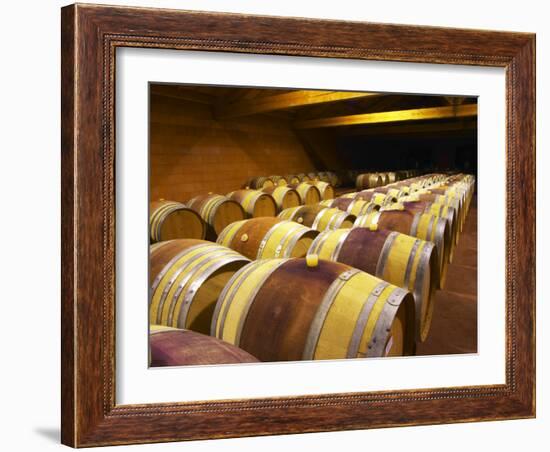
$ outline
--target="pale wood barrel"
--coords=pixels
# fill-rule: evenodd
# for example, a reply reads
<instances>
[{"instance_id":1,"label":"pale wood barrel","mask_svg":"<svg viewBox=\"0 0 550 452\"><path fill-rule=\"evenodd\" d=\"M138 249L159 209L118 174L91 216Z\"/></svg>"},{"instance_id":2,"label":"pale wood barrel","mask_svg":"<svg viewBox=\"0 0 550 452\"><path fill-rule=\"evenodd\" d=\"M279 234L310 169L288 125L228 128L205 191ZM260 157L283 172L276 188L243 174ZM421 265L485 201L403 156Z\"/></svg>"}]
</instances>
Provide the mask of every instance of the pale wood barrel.
<instances>
[{"instance_id":1,"label":"pale wood barrel","mask_svg":"<svg viewBox=\"0 0 550 452\"><path fill-rule=\"evenodd\" d=\"M379 173L378 173L381 179L381 185L385 186L386 185L390 183L389 174L386 172L381 172Z\"/></svg>"},{"instance_id":2,"label":"pale wood barrel","mask_svg":"<svg viewBox=\"0 0 550 452\"><path fill-rule=\"evenodd\" d=\"M320 203L322 205L328 207L336 208L343 211L355 216L356 217L367 214L375 210L379 210L379 208L376 204L358 199L341 197L331 200L327 200Z\"/></svg>"},{"instance_id":3,"label":"pale wood barrel","mask_svg":"<svg viewBox=\"0 0 550 452\"><path fill-rule=\"evenodd\" d=\"M425 201L420 201L417 196L413 195L406 197L402 197L399 204L403 205L405 209L414 212L422 212L429 213L438 218L443 218L447 220L448 226L451 232L451 240L449 246L449 263L453 262L452 261L458 238L459 230L459 224L455 209L449 205Z\"/></svg>"},{"instance_id":4,"label":"pale wood barrel","mask_svg":"<svg viewBox=\"0 0 550 452\"><path fill-rule=\"evenodd\" d=\"M298 192L294 189L288 186L277 186L264 189L263 188L263 192L270 194L273 198L277 206L278 211L284 210L284 209L301 205L301 198Z\"/></svg>"},{"instance_id":5,"label":"pale wood barrel","mask_svg":"<svg viewBox=\"0 0 550 452\"><path fill-rule=\"evenodd\" d=\"M150 292L149 313L151 323L181 328L185 328L208 334L212 313L217 299L224 286L237 270L247 264L250 260L231 249L203 240L181 239L164 242L150 251L150 267L149 280Z\"/></svg>"},{"instance_id":6,"label":"pale wood barrel","mask_svg":"<svg viewBox=\"0 0 550 452\"><path fill-rule=\"evenodd\" d=\"M429 188L430 193L438 195L437 202L450 205L454 205L458 204L458 206L460 213L460 231L462 231L466 216L468 207L465 199L465 195L449 188L450 187L440 187L436 188Z\"/></svg>"},{"instance_id":7,"label":"pale wood barrel","mask_svg":"<svg viewBox=\"0 0 550 452\"><path fill-rule=\"evenodd\" d=\"M149 335L150 367L157 367L191 365L203 365L249 363L258 362L255 357L233 345L210 336L184 329L169 328L155 325L151 325Z\"/></svg>"},{"instance_id":8,"label":"pale wood barrel","mask_svg":"<svg viewBox=\"0 0 550 452\"><path fill-rule=\"evenodd\" d=\"M335 195L335 193L334 189L329 183L321 181L316 181L318 182L310 182L310 184L316 187L319 191L322 200L333 199L334 199Z\"/></svg>"},{"instance_id":9,"label":"pale wood barrel","mask_svg":"<svg viewBox=\"0 0 550 452\"><path fill-rule=\"evenodd\" d=\"M405 210L403 206L390 210L382 210L358 217L354 225L356 227L370 227L377 224L379 228L395 231L428 241L433 242L437 249L439 268L439 287L443 289L446 276L449 258L449 254L452 237L451 232L446 219L436 217L428 213L416 213Z\"/></svg>"},{"instance_id":10,"label":"pale wood barrel","mask_svg":"<svg viewBox=\"0 0 550 452\"><path fill-rule=\"evenodd\" d=\"M246 213L239 203L221 195L215 194L198 195L186 203L187 207L192 209L199 213L202 218L207 224L207 232L206 237L210 240L214 240L221 231L228 225L236 221L242 220L246 217Z\"/></svg>"},{"instance_id":11,"label":"pale wood barrel","mask_svg":"<svg viewBox=\"0 0 550 452\"><path fill-rule=\"evenodd\" d=\"M250 217L275 216L277 213L277 204L271 195L258 190L242 189L227 194L228 198L239 203L249 218Z\"/></svg>"},{"instance_id":12,"label":"pale wood barrel","mask_svg":"<svg viewBox=\"0 0 550 452\"><path fill-rule=\"evenodd\" d=\"M398 180L396 172L389 172L387 173L388 177L388 183L394 183Z\"/></svg>"},{"instance_id":13,"label":"pale wood barrel","mask_svg":"<svg viewBox=\"0 0 550 452\"><path fill-rule=\"evenodd\" d=\"M257 260L240 270L228 283L219 298L212 321L211 335L240 347L262 361L286 361L332 359L411 355L414 349L414 324L415 309L413 296L406 291L359 270L337 262L309 259L310 265L306 265L306 258Z\"/></svg>"},{"instance_id":14,"label":"pale wood barrel","mask_svg":"<svg viewBox=\"0 0 550 452\"><path fill-rule=\"evenodd\" d=\"M308 205L312 204L316 204L321 201L321 193L317 187L307 182L303 182L299 184L293 184L289 185L290 188L294 188L299 194L301 199L301 204Z\"/></svg>"},{"instance_id":15,"label":"pale wood barrel","mask_svg":"<svg viewBox=\"0 0 550 452\"><path fill-rule=\"evenodd\" d=\"M377 173L364 173L358 175L356 179L356 188L359 190L367 189L377 187L382 185L382 177Z\"/></svg>"},{"instance_id":16,"label":"pale wood barrel","mask_svg":"<svg viewBox=\"0 0 550 452\"><path fill-rule=\"evenodd\" d=\"M277 175L272 175L268 177L273 181L276 186L286 186L288 183L288 179L287 181L286 177Z\"/></svg>"},{"instance_id":17,"label":"pale wood barrel","mask_svg":"<svg viewBox=\"0 0 550 452\"><path fill-rule=\"evenodd\" d=\"M441 204L449 206L453 208L456 212L458 226L458 230L455 239L457 245L462 229L465 217L464 210L461 205L459 199L452 196L439 195L428 190L429 191L424 190L413 195L421 201L430 202L437 204Z\"/></svg>"},{"instance_id":18,"label":"pale wood barrel","mask_svg":"<svg viewBox=\"0 0 550 452\"><path fill-rule=\"evenodd\" d=\"M341 262L378 277L390 283L410 291L415 298L416 320L416 337L417 341L423 341L427 338L430 327L433 311L433 295L439 284L439 271L437 253L433 243L393 231L384 230L373 227L372 229L364 228L343 229L332 231L325 231L319 234L311 246L308 253L317 255L321 259Z\"/></svg>"},{"instance_id":19,"label":"pale wood barrel","mask_svg":"<svg viewBox=\"0 0 550 452\"><path fill-rule=\"evenodd\" d=\"M158 200L150 203L150 220L149 225L151 242L156 242L180 238L187 238L204 239L206 234L206 226L200 215L193 210L178 202L165 200Z\"/></svg>"},{"instance_id":20,"label":"pale wood barrel","mask_svg":"<svg viewBox=\"0 0 550 452\"><path fill-rule=\"evenodd\" d=\"M389 185L385 187L378 187L374 189L375 197L373 201L382 206L398 202L400 198L406 195L405 191L404 191L399 187ZM385 196L379 196L383 194Z\"/></svg>"},{"instance_id":21,"label":"pale wood barrel","mask_svg":"<svg viewBox=\"0 0 550 452\"><path fill-rule=\"evenodd\" d=\"M299 175L289 174L291 175L286 175L285 178L287 182L287 186L289 184L299 184L301 181L300 177L297 176Z\"/></svg>"},{"instance_id":22,"label":"pale wood barrel","mask_svg":"<svg viewBox=\"0 0 550 452\"><path fill-rule=\"evenodd\" d=\"M342 197L355 199L356 200L360 200L372 203L380 207L387 204L387 198L385 193L378 192L374 189L369 189L351 193L342 196Z\"/></svg>"},{"instance_id":23,"label":"pale wood barrel","mask_svg":"<svg viewBox=\"0 0 550 452\"><path fill-rule=\"evenodd\" d=\"M317 174L319 178L319 181L325 182L330 184L330 177L328 172L318 172Z\"/></svg>"},{"instance_id":24,"label":"pale wood barrel","mask_svg":"<svg viewBox=\"0 0 550 452\"><path fill-rule=\"evenodd\" d=\"M271 187L275 185L274 181L268 177L264 176L258 176L260 177L255 177L248 180L245 188L260 189Z\"/></svg>"},{"instance_id":25,"label":"pale wood barrel","mask_svg":"<svg viewBox=\"0 0 550 452\"><path fill-rule=\"evenodd\" d=\"M228 226L219 236L217 243L223 246L228 247L251 259L258 259L292 257L304 257L318 232L312 229L292 221L275 218L264 217L240 221Z\"/></svg>"},{"instance_id":26,"label":"pale wood barrel","mask_svg":"<svg viewBox=\"0 0 550 452\"><path fill-rule=\"evenodd\" d=\"M283 210L278 217L287 220L291 220L318 231L322 231L328 229L351 228L353 225L356 217L339 209L327 207L320 205L307 205Z\"/></svg>"},{"instance_id":27,"label":"pale wood barrel","mask_svg":"<svg viewBox=\"0 0 550 452\"><path fill-rule=\"evenodd\" d=\"M309 179L309 181L316 182L320 181L320 178L318 174L319 173L311 172L306 174Z\"/></svg>"},{"instance_id":28,"label":"pale wood barrel","mask_svg":"<svg viewBox=\"0 0 550 452\"><path fill-rule=\"evenodd\" d=\"M299 179L299 183L306 182L310 182L311 180L311 179L307 174L303 173L299 173L295 176Z\"/></svg>"},{"instance_id":29,"label":"pale wood barrel","mask_svg":"<svg viewBox=\"0 0 550 452\"><path fill-rule=\"evenodd\" d=\"M410 188L408 184L402 181L401 182L397 182L393 184L391 184L390 189L395 190L395 192L391 192L398 198L408 195L410 192Z\"/></svg>"}]
</instances>

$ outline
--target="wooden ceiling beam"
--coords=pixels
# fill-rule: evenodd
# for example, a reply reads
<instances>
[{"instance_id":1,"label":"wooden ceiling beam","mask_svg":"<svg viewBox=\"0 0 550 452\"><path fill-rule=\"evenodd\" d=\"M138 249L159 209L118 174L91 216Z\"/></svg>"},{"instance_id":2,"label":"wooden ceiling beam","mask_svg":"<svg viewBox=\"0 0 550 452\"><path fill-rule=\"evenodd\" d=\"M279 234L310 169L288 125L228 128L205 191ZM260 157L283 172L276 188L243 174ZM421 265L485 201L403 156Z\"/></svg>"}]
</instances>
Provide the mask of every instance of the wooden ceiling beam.
<instances>
[{"instance_id":1,"label":"wooden ceiling beam","mask_svg":"<svg viewBox=\"0 0 550 452\"><path fill-rule=\"evenodd\" d=\"M477 116L477 104L467 104L463 105L413 109L372 113L342 116L300 121L294 123L294 128L299 129L321 128L384 123L422 120L441 119L455 118L473 116Z\"/></svg>"},{"instance_id":2,"label":"wooden ceiling beam","mask_svg":"<svg viewBox=\"0 0 550 452\"><path fill-rule=\"evenodd\" d=\"M477 121L468 119L466 120L460 120L449 122L443 122L437 121L429 123L414 123L398 125L390 123L375 125L368 127L349 129L340 129L338 136L370 136L379 135L390 136L408 134L437 134L460 133L475 130L477 126Z\"/></svg>"},{"instance_id":3,"label":"wooden ceiling beam","mask_svg":"<svg viewBox=\"0 0 550 452\"><path fill-rule=\"evenodd\" d=\"M304 106L334 102L383 95L378 93L354 92L326 91L308 90L298 90L288 93L265 96L258 98L217 105L216 114L218 118L232 118L250 115L294 108Z\"/></svg>"}]
</instances>

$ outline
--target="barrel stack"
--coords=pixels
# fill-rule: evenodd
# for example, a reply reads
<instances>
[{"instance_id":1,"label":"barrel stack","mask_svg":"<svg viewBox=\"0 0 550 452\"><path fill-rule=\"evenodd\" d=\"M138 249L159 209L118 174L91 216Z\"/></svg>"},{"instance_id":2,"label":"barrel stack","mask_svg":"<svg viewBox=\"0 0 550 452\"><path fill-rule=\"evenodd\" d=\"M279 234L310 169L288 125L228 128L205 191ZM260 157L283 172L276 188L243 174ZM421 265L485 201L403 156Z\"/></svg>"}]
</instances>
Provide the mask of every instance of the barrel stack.
<instances>
[{"instance_id":1,"label":"barrel stack","mask_svg":"<svg viewBox=\"0 0 550 452\"><path fill-rule=\"evenodd\" d=\"M472 175L420 174L414 171L302 171L281 175L254 176L226 195L211 193L199 194L186 202L159 200L150 204L150 361L152 366L162 366L402 356L414 354L417 345L429 337L436 290L444 288L448 266L452 259L473 196L475 181ZM346 184L355 184L356 191L339 188Z\"/></svg>"}]
</instances>

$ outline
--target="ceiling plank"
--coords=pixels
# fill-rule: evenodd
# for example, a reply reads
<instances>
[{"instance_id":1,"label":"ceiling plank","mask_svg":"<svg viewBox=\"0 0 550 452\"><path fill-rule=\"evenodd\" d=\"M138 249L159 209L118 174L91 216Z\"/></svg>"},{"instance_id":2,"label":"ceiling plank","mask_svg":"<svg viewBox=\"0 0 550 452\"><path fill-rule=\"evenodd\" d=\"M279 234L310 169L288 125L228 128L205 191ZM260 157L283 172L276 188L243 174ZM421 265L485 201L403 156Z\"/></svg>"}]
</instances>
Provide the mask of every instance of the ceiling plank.
<instances>
[{"instance_id":1,"label":"ceiling plank","mask_svg":"<svg viewBox=\"0 0 550 452\"><path fill-rule=\"evenodd\" d=\"M333 127L394 122L434 119L439 119L465 117L477 115L477 104L468 104L455 106L424 108L415 109L381 112L324 118L300 121L294 123L294 128L301 129Z\"/></svg>"},{"instance_id":2,"label":"ceiling plank","mask_svg":"<svg viewBox=\"0 0 550 452\"><path fill-rule=\"evenodd\" d=\"M436 121L428 123L418 123L414 122L407 124L396 125L391 123L376 125L370 127L366 127L350 129L340 129L339 136L363 136L380 135L391 136L405 134L445 134L451 132L456 132L458 133L476 130L478 121L467 119L465 120L458 120L450 122L446 121Z\"/></svg>"},{"instance_id":3,"label":"ceiling plank","mask_svg":"<svg viewBox=\"0 0 550 452\"><path fill-rule=\"evenodd\" d=\"M231 118L288 109L303 106L335 102L372 96L382 96L378 93L356 92L322 91L310 90L297 90L292 92L288 93L265 96L259 98L231 103L218 106L216 114L220 118Z\"/></svg>"}]
</instances>

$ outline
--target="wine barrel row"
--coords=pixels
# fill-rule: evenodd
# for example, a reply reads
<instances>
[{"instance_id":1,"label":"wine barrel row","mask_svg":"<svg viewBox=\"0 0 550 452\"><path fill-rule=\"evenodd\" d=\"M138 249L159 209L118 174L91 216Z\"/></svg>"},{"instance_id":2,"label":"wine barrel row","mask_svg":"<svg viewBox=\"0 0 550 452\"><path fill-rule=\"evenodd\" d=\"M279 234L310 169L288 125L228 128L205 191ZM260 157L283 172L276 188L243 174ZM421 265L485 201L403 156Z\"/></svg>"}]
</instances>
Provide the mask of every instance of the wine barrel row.
<instances>
[{"instance_id":1,"label":"wine barrel row","mask_svg":"<svg viewBox=\"0 0 550 452\"><path fill-rule=\"evenodd\" d=\"M327 171L300 173L281 175L259 176L248 179L243 186L243 188L263 189L272 187L277 185L282 186L289 184L297 184L303 182L316 182L320 181L328 183L333 187L338 187L351 185L355 184L359 175L370 172L367 170L362 171L356 170L338 170L336 171ZM419 172L416 170L398 170L400 171L376 172L380 178L380 184L383 185L418 176Z\"/></svg>"},{"instance_id":2,"label":"wine barrel row","mask_svg":"<svg viewBox=\"0 0 550 452\"><path fill-rule=\"evenodd\" d=\"M343 195L343 199L333 200L334 188L324 181L294 184L282 186L276 185L260 190L245 189L233 191L226 196L211 193L194 197L186 205L173 201L161 200L152 202L150 208L150 238L151 242L180 238L206 238L214 241L220 232L231 223L245 218L271 216L289 208L320 203L327 207L335 207L357 216L367 213L360 208L372 209L377 207L359 207L359 200L383 207L405 202L405 209L417 211L421 208L434 213L439 209L440 215L446 217L450 224L454 243L449 253L451 259L466 217L473 190L474 178L466 175L456 175L451 178L443 175L427 175L384 186L368 189ZM343 210L339 205L347 205ZM347 201L347 197L356 202Z\"/></svg>"},{"instance_id":3,"label":"wine barrel row","mask_svg":"<svg viewBox=\"0 0 550 452\"><path fill-rule=\"evenodd\" d=\"M197 196L185 204L163 200L151 205L150 232L152 241L150 277L151 296L149 310L151 324L162 324L150 336L176 332L152 362L156 365L206 364L186 355L183 336L192 337L187 344L213 339L212 350L219 346L230 355L226 360L220 355L212 358L215 363L298 360L405 355L413 353L415 341L424 341L428 335L433 309L433 292L444 284L446 269L472 196L475 179L467 175L450 176L435 174L416 177L333 199L325 199L317 184L331 185L320 179L315 184L302 182L293 186L275 183L270 188L237 190L225 196L211 194ZM163 241L176 226L170 226L177 216L173 212L191 213L214 243L200 240L203 236ZM306 198L310 204L292 205ZM188 235L192 227L182 228Z\"/></svg>"},{"instance_id":4,"label":"wine barrel row","mask_svg":"<svg viewBox=\"0 0 550 452\"><path fill-rule=\"evenodd\" d=\"M329 171L317 172L301 173L282 175L260 176L248 179L243 186L245 188L261 189L268 188L275 186L283 186L293 184L298 184L304 182L323 182L335 187L343 185L345 180L348 180L343 171L338 173Z\"/></svg>"},{"instance_id":5,"label":"wine barrel row","mask_svg":"<svg viewBox=\"0 0 550 452\"><path fill-rule=\"evenodd\" d=\"M393 231L379 229L375 227L332 230L328 230L319 234L310 247L308 253L327 260L340 262L349 265L409 291L413 294L415 301L416 319L415 334L416 340L423 341L427 338L430 327L433 310L433 295L439 284L439 272L437 252L433 243Z\"/></svg>"},{"instance_id":6,"label":"wine barrel row","mask_svg":"<svg viewBox=\"0 0 550 452\"><path fill-rule=\"evenodd\" d=\"M427 241L433 242L437 249L439 265L439 273L440 274L439 285L440 289L444 286L449 260L449 256L451 244L451 233L446 219L436 217L428 213L414 212L406 210L400 205L397 207L389 207L358 217L354 224L355 227L374 227L375 225L379 228L402 233Z\"/></svg>"},{"instance_id":7,"label":"wine barrel row","mask_svg":"<svg viewBox=\"0 0 550 452\"><path fill-rule=\"evenodd\" d=\"M416 312L413 295L408 291L343 263L319 260L314 255L306 258L259 259L252 262L242 255L226 247L201 240L181 239L152 244L150 278L151 296L149 311L151 326L150 357L151 365L158 366L292 360L301 360L408 355L414 353ZM317 232L310 230L312 235L303 244L302 255L311 247ZM307 229L295 223L280 221L276 225L292 225ZM260 223L263 217L244 221ZM282 231L269 231L263 236L277 234Z\"/></svg>"},{"instance_id":8,"label":"wine barrel row","mask_svg":"<svg viewBox=\"0 0 550 452\"><path fill-rule=\"evenodd\" d=\"M463 226L473 192L474 177L466 175L455 175L451 177L440 174L430 174L406 180L393 184L343 195L346 198L366 200L379 206L395 209L400 208L416 213L421 211L445 218L451 231L452 240L447 254L449 262L453 260L454 251L459 239L459 234Z\"/></svg>"}]
</instances>

